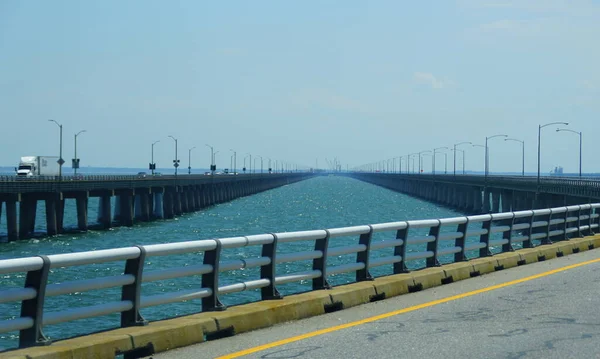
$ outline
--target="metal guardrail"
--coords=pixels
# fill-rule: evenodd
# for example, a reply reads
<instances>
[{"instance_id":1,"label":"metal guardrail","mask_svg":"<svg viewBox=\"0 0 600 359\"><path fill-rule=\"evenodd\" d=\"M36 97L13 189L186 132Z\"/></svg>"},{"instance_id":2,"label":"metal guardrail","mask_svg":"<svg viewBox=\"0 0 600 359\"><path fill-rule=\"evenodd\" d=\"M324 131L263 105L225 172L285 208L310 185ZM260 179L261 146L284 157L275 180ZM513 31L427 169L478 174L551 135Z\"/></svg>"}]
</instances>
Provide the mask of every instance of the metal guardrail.
<instances>
[{"instance_id":1,"label":"metal guardrail","mask_svg":"<svg viewBox=\"0 0 600 359\"><path fill-rule=\"evenodd\" d=\"M0 333L19 331L19 346L26 347L41 344L47 341L43 333L44 326L115 313L120 313L120 327L134 326L145 322L140 313L143 308L201 298L203 311L224 310L219 297L227 294L259 289L263 300L281 297L276 287L292 282L311 281L313 290L329 288L328 277L340 273L354 273L356 281L369 280L371 276L369 269L381 266L393 266L393 273L408 272L407 262L420 261L427 267L439 266L441 257L451 257L454 262L466 260L468 253L478 253L480 257L492 255L492 248L500 248L501 253L512 250L514 245L534 246L533 240L543 244L591 234L599 227L600 203L556 208L439 219L405 221L320 230L254 235L239 237L159 244L14 259L0 260L0 275L26 272L24 288L1 288L0 303L21 302L21 316L0 322ZM126 262L123 274L49 284L48 274L69 267L74 267L117 261ZM145 296L142 283L190 276L202 276L196 288ZM202 263L187 266L144 272L149 257L204 253ZM116 287L120 289L122 299L78 308L72 306L77 299L68 294ZM230 285L220 285L221 272L260 267L259 277ZM222 250L245 247L261 248L259 257L220 261ZM276 264L312 260L311 270L285 273L276 273ZM281 249L289 243L300 241L314 242L313 250L282 253ZM50 311L44 306L46 297L64 296L63 307ZM356 255L356 259L346 264L331 265L332 259L344 255ZM351 245L334 246L339 237L358 237L357 241ZM393 255L374 255L380 249L393 249ZM383 240L373 240L375 233L389 234L390 238Z\"/></svg>"}]
</instances>

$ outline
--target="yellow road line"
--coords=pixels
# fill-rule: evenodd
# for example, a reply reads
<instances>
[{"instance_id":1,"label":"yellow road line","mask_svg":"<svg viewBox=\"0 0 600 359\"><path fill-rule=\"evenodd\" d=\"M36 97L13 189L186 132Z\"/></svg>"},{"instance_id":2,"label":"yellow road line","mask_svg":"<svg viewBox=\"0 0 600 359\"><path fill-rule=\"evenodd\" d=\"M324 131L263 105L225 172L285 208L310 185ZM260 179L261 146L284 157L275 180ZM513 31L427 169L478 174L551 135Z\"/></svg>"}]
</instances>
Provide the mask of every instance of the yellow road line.
<instances>
[{"instance_id":1,"label":"yellow road line","mask_svg":"<svg viewBox=\"0 0 600 359\"><path fill-rule=\"evenodd\" d=\"M476 290L444 298L402 309L359 320L311 332L293 337L258 346L233 353L215 358L218 359L228 359L237 358L254 353L306 339L329 333L388 318L394 316L452 301L468 297L506 287L544 277L571 269L595 263L600 262L600 258L591 260L567 266L519 279Z\"/></svg>"}]
</instances>

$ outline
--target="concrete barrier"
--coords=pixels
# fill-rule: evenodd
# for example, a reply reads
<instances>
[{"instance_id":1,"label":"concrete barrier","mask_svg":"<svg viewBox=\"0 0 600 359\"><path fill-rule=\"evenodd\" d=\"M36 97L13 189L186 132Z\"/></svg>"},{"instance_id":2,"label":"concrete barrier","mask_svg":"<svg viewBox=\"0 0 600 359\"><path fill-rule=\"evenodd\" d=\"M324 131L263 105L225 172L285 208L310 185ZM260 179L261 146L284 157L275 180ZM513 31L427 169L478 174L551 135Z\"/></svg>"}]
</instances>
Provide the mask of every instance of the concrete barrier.
<instances>
[{"instance_id":1,"label":"concrete barrier","mask_svg":"<svg viewBox=\"0 0 600 359\"><path fill-rule=\"evenodd\" d=\"M171 319L153 322L146 326L122 328L75 338L58 341L50 345L16 350L0 353L0 359L8 358L31 359L54 359L113 358L119 354L124 354L128 357L140 357L177 348L267 327L281 323L319 315L329 312L437 286L496 271L596 248L600 246L600 234L592 237L588 237L500 254L493 256L400 274L377 278L373 280L345 285L328 290L320 290L289 296L281 299L257 302L233 307L221 312L207 312Z\"/></svg>"}]
</instances>

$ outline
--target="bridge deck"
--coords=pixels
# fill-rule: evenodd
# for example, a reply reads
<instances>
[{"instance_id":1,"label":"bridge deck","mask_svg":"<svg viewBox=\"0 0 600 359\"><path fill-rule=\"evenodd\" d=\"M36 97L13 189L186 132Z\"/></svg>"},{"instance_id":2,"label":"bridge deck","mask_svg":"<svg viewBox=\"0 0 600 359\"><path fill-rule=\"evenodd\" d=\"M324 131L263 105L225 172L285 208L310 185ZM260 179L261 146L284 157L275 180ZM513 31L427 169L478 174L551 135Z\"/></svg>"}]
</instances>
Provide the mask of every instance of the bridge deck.
<instances>
[{"instance_id":1,"label":"bridge deck","mask_svg":"<svg viewBox=\"0 0 600 359\"><path fill-rule=\"evenodd\" d=\"M595 285L599 280L600 262L600 248L560 258L488 274L483 276L316 317L154 355L153 358L196 358L200 357L245 358L386 358L400 357L456 358L595 357L600 350L597 339L600 335L600 313L596 310L600 302ZM564 271L550 272L575 264L581 265ZM248 349L257 351L242 356ZM379 320L372 320L377 316L384 316ZM408 312L395 314L402 309ZM346 325L350 328L339 328Z\"/></svg>"}]
</instances>

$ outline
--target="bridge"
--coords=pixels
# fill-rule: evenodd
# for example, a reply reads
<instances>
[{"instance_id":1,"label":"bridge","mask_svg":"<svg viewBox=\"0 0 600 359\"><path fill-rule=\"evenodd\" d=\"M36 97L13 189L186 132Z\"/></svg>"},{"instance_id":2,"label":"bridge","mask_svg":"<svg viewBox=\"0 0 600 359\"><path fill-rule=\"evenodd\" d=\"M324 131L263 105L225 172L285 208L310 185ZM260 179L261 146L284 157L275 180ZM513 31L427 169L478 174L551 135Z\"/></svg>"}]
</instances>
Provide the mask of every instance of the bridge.
<instances>
[{"instance_id":1,"label":"bridge","mask_svg":"<svg viewBox=\"0 0 600 359\"><path fill-rule=\"evenodd\" d=\"M74 199L77 207L77 230L84 231L89 228L88 203L90 197L99 197L97 228L107 229L113 226L131 226L137 221L143 222L158 219L168 219L213 205L312 177L315 173L293 172L244 175L225 175L219 176L187 175L154 177L118 176L54 177L42 178L35 180L20 180L12 176L0 177L0 221L2 217L2 202L6 207L6 219L9 241L30 238L34 233L37 202L45 201L47 235L64 233L64 200ZM471 213L495 213L536 208L546 208L600 201L600 179L547 177L509 176L446 175L369 173L344 173L364 181ZM17 217L17 202L20 213Z\"/></svg>"},{"instance_id":2,"label":"bridge","mask_svg":"<svg viewBox=\"0 0 600 359\"><path fill-rule=\"evenodd\" d=\"M24 287L0 288L0 303L19 303L20 312L11 319L0 322L0 334L18 331L20 350L5 352L11 356L43 357L50 355L112 357L119 354L134 358L191 344L221 338L287 321L305 318L454 282L526 264L589 250L599 246L600 203L590 202L597 195L598 187L594 181L565 179L547 181L540 187L532 185L533 180L491 176L487 183L471 176L396 175L356 173L351 175L365 181L459 207L464 205L465 191L472 191L474 200L480 190L482 205L488 195L490 213L460 217L370 224L352 227L321 229L120 248L84 252L0 260L0 274L24 273ZM110 314L118 315L114 330L71 339L60 340L52 344L44 334L44 327ZM62 184L51 181L43 183L10 183L11 195L39 194L41 188L62 193L108 190L89 187L92 182L105 186L137 187L150 194L154 186L129 178L123 185L114 180ZM201 313L180 318L148 323L140 313L144 308L199 299ZM91 279L72 279L57 284L48 281L50 271L87 271L90 266L99 264L111 270ZM201 254L200 261L187 266L149 271L147 264L154 256L167 261L169 256ZM145 284L173 278L200 278L197 284L188 289L172 292L153 292ZM535 188L539 206L541 197L562 199L561 206L519 210L521 193L529 193ZM260 290L260 300L255 303L227 308L220 298L229 294ZM112 295L102 302L75 304L72 293L100 290ZM291 174L277 177L258 176L243 180L255 184L261 179L274 186L306 178L311 174ZM280 291L287 283L306 282L308 293L282 296ZM256 277L238 276L236 282L223 283L224 273L255 268ZM329 277L350 272L356 284L331 287ZM249 253L242 258L222 260L226 250ZM380 267L390 268L390 275L374 278L373 271ZM126 208L134 211L133 193L129 192ZM312 250L297 251L295 243L307 243ZM297 264L296 271L282 270L282 264ZM218 181L203 176L189 181ZM175 179L165 178L162 186L172 185ZM208 184L187 182L181 185L195 186ZM228 177L224 180L235 184L236 178ZM563 205L570 201L581 201L574 205ZM502 211L509 202L512 210ZM494 205L494 197L498 197L500 205Z\"/></svg>"},{"instance_id":3,"label":"bridge","mask_svg":"<svg viewBox=\"0 0 600 359\"><path fill-rule=\"evenodd\" d=\"M13 176L0 177L0 220L2 216L2 202L6 207L6 219L9 241L30 238L34 232L37 202L45 201L47 236L65 232L63 223L65 200L74 198L77 208L77 230L84 231L88 229L88 202L90 197L99 197L98 221L100 228L107 229L115 225L132 226L135 221L148 221L156 219L169 219L182 214L199 210L206 207L288 184L310 177L310 173L270 173L247 175L190 175L147 177L128 175L119 176L51 177L42 177L34 179L20 179ZM17 202L19 206L19 214L17 217Z\"/></svg>"}]
</instances>

